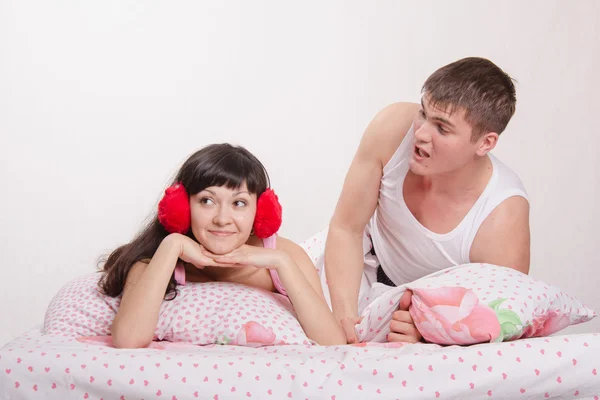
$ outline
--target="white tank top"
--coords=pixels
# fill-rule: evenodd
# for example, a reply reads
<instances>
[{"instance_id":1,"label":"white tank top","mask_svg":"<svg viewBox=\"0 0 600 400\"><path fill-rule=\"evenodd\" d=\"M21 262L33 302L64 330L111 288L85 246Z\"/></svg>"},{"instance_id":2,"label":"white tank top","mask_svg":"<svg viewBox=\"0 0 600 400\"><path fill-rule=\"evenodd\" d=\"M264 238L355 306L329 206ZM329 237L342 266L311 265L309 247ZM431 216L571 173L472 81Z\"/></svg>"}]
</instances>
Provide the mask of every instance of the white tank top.
<instances>
[{"instance_id":1,"label":"white tank top","mask_svg":"<svg viewBox=\"0 0 600 400\"><path fill-rule=\"evenodd\" d=\"M493 170L491 178L481 195L461 222L451 232L444 234L437 234L422 226L408 208L404 200L403 191L404 180L409 169L409 161L412 154L414 139L413 128L411 127L400 145L384 168L380 187L378 205L374 214L367 226L366 233L371 238L377 258L387 276L397 285L413 281L431 273L456 265L470 263L470 249L478 229L491 211L507 198L514 196L521 196L528 200L527 194L518 176L504 164L490 154Z\"/></svg>"}]
</instances>

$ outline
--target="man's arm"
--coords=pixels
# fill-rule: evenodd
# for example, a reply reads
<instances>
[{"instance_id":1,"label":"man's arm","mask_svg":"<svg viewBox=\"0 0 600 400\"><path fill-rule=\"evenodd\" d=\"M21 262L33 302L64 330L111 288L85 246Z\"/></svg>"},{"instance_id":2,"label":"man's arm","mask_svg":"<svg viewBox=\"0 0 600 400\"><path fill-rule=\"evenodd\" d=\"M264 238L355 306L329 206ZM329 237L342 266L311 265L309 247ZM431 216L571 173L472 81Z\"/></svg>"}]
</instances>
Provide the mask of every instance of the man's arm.
<instances>
[{"instance_id":1,"label":"man's arm","mask_svg":"<svg viewBox=\"0 0 600 400\"><path fill-rule=\"evenodd\" d=\"M349 342L357 341L353 330L358 318L358 297L364 261L362 241L365 227L375 210L377 205L383 168L403 139L419 106L411 103L396 103L385 108L375 117L366 130L347 174L340 197L330 224L325 253L326 274L330 291L333 311L345 330Z\"/></svg>"},{"instance_id":2,"label":"man's arm","mask_svg":"<svg viewBox=\"0 0 600 400\"><path fill-rule=\"evenodd\" d=\"M521 196L514 196L505 200L493 210L480 227L476 235L470 251L470 258L472 262L488 263L508 267L527 274L530 266L530 239L529 216L529 202Z\"/></svg>"}]
</instances>

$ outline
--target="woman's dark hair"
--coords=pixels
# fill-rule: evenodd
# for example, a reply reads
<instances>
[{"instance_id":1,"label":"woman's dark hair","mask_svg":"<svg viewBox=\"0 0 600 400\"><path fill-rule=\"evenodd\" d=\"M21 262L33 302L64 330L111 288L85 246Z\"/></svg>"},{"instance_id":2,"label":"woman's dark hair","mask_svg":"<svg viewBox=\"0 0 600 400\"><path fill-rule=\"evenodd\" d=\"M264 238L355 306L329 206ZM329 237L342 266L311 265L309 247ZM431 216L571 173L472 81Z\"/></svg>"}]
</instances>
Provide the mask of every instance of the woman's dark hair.
<instances>
[{"instance_id":1,"label":"woman's dark hair","mask_svg":"<svg viewBox=\"0 0 600 400\"><path fill-rule=\"evenodd\" d=\"M259 160L245 148L226 144L213 144L203 148L191 155L184 163L178 172L172 183L182 183L191 197L208 187L215 186L224 186L231 189L236 189L245 183L249 192L260 196L270 185L267 171ZM98 283L103 294L113 297L121 296L129 272L133 265L139 261L149 262L164 238L169 234L159 221L156 210L151 220L136 236L132 241L117 248L106 259L100 261L100 271L104 274ZM175 279L172 275L165 294L165 300L173 300L177 295ZM190 228L186 235L195 240Z\"/></svg>"}]
</instances>

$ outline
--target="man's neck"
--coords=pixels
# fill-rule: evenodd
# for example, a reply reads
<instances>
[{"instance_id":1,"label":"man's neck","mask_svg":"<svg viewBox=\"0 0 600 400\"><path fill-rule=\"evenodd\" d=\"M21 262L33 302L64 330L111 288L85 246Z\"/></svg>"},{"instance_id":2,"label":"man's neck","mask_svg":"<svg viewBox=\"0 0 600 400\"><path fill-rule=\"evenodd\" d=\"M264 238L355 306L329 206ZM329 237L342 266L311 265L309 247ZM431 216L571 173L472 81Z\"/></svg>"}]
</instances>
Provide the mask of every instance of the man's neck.
<instances>
[{"instance_id":1,"label":"man's neck","mask_svg":"<svg viewBox=\"0 0 600 400\"><path fill-rule=\"evenodd\" d=\"M424 192L432 193L458 198L471 195L474 193L480 194L488 183L492 173L492 164L490 159L487 155L483 157L479 157L461 168L447 173L429 176L419 176L417 181Z\"/></svg>"}]
</instances>

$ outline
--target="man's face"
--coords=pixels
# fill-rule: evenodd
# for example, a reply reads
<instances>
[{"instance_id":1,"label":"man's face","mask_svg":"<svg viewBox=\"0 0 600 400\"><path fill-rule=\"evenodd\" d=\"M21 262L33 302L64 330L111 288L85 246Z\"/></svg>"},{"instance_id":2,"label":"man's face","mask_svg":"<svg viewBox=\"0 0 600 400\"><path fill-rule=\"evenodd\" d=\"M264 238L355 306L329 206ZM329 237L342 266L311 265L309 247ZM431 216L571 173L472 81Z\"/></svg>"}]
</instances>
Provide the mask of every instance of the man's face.
<instances>
[{"instance_id":1,"label":"man's face","mask_svg":"<svg viewBox=\"0 0 600 400\"><path fill-rule=\"evenodd\" d=\"M414 139L412 156L409 162L410 170L417 175L429 176L448 173L459 169L477 158L477 151L480 147L482 138L474 142L471 140L472 134L472 127L464 118L465 113L463 109L457 109L451 114L445 110L434 108L425 93L421 102L422 106L415 117L414 122Z\"/></svg>"}]
</instances>

